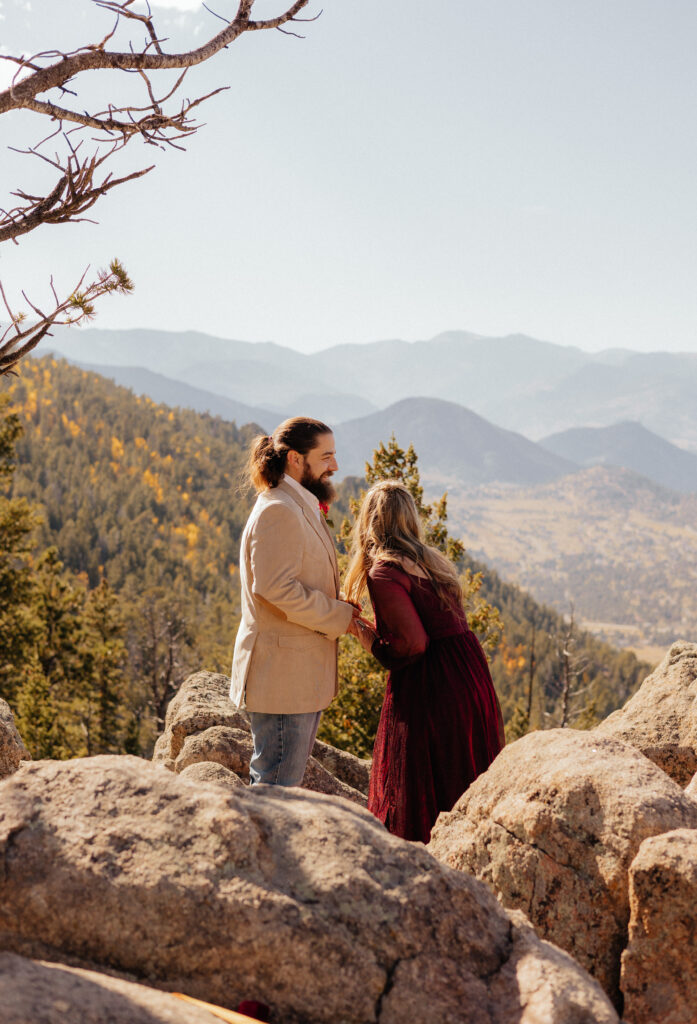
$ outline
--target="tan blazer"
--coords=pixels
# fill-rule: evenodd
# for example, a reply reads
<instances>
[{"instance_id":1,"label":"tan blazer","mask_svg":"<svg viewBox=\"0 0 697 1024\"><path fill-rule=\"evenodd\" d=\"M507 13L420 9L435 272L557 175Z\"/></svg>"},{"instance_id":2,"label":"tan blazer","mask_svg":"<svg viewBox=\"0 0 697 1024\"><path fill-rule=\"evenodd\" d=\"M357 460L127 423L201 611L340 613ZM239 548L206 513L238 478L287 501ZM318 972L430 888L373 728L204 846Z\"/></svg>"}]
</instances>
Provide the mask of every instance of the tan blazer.
<instances>
[{"instance_id":1,"label":"tan blazer","mask_svg":"<svg viewBox=\"0 0 697 1024\"><path fill-rule=\"evenodd\" d=\"M230 696L235 705L254 712L287 713L317 712L326 708L337 692L337 638L346 631L352 617L352 606L339 599L339 576L334 542L326 524L284 480L277 487L260 493L245 528L241 541L240 566L242 616L234 648Z\"/></svg>"}]
</instances>

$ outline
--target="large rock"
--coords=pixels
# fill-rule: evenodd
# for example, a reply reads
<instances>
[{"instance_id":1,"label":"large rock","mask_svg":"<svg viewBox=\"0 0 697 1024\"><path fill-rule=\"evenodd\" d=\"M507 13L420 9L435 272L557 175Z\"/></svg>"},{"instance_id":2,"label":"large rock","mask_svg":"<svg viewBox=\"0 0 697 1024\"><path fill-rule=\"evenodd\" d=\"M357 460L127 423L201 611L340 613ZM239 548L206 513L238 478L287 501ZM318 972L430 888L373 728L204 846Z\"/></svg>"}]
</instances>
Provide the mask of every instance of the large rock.
<instances>
[{"instance_id":1,"label":"large rock","mask_svg":"<svg viewBox=\"0 0 697 1024\"><path fill-rule=\"evenodd\" d=\"M248 716L235 708L229 697L229 678L221 674L201 671L188 677L170 703L166 715L165 728L155 745L153 760L162 763L172 770L186 738L216 726L224 726L250 733Z\"/></svg>"},{"instance_id":2,"label":"large rock","mask_svg":"<svg viewBox=\"0 0 697 1024\"><path fill-rule=\"evenodd\" d=\"M0 953L0 1019L3 1024L79 1024L143 1024L220 1024L220 1018L196 1006L185 1003L173 996L148 987L92 971L23 958L11 953Z\"/></svg>"},{"instance_id":3,"label":"large rock","mask_svg":"<svg viewBox=\"0 0 697 1024\"><path fill-rule=\"evenodd\" d=\"M271 788L225 790L219 785L199 785L134 757L103 756L79 761L34 763L0 785L0 947L20 954L91 967L99 965L221 1005L234 1007L241 999L257 999L273 1007L273 1019L286 1024L402 1024L408 1018L428 1024L600 1024L617 1024L617 1015L596 983L570 958L538 939L527 925L513 921L482 882L439 864L423 849L390 835L368 812L343 800L296 789Z\"/></svg>"},{"instance_id":4,"label":"large rock","mask_svg":"<svg viewBox=\"0 0 697 1024\"><path fill-rule=\"evenodd\" d=\"M174 764L174 770L179 772L196 763L213 762L226 767L248 782L250 761L253 751L253 745L250 732L227 726L212 726L202 732L188 735L184 741Z\"/></svg>"},{"instance_id":5,"label":"large rock","mask_svg":"<svg viewBox=\"0 0 697 1024\"><path fill-rule=\"evenodd\" d=\"M367 796L368 792L372 760L364 760L347 751L340 749L320 740L316 740L311 755L331 774L353 789Z\"/></svg>"},{"instance_id":6,"label":"large rock","mask_svg":"<svg viewBox=\"0 0 697 1024\"><path fill-rule=\"evenodd\" d=\"M245 713L234 708L229 698L229 679L223 675L202 671L188 677L168 707L165 730L156 743L153 760L171 770L179 772L196 763L210 761L230 769L245 782L249 782L249 764L253 751L249 720ZM316 741L302 783L303 788L344 797L362 806L366 805L370 765L351 754Z\"/></svg>"},{"instance_id":7,"label":"large rock","mask_svg":"<svg viewBox=\"0 0 697 1024\"><path fill-rule=\"evenodd\" d=\"M234 772L220 764L207 761L191 764L182 770L181 775L189 780L194 782L219 784L229 788L244 786L242 779Z\"/></svg>"},{"instance_id":8,"label":"large rock","mask_svg":"<svg viewBox=\"0 0 697 1024\"><path fill-rule=\"evenodd\" d=\"M685 788L697 771L697 644L682 641L673 644L662 662L644 681L639 689L622 708L608 716L595 730L598 734L619 740L637 748L667 773L679 785Z\"/></svg>"},{"instance_id":9,"label":"large rock","mask_svg":"<svg viewBox=\"0 0 697 1024\"><path fill-rule=\"evenodd\" d=\"M540 934L570 953L597 978L619 1006L620 955L626 943L629 914L628 869L645 838L680 827L697 827L697 805L659 769L635 749L592 733L560 729L532 733L505 748L485 773L476 780L450 812L439 815L428 849L446 864L477 876L491 885L505 906L523 910Z\"/></svg>"},{"instance_id":10,"label":"large rock","mask_svg":"<svg viewBox=\"0 0 697 1024\"><path fill-rule=\"evenodd\" d=\"M0 698L0 779L4 778L16 771L21 760L29 760L31 756L25 746L16 728L13 715L9 706L4 700Z\"/></svg>"},{"instance_id":11,"label":"large rock","mask_svg":"<svg viewBox=\"0 0 697 1024\"><path fill-rule=\"evenodd\" d=\"M629 943L622 957L622 987L625 997L625 1019L631 1024L697 1024L697 831L681 829L645 840L630 868L630 906Z\"/></svg>"}]
</instances>

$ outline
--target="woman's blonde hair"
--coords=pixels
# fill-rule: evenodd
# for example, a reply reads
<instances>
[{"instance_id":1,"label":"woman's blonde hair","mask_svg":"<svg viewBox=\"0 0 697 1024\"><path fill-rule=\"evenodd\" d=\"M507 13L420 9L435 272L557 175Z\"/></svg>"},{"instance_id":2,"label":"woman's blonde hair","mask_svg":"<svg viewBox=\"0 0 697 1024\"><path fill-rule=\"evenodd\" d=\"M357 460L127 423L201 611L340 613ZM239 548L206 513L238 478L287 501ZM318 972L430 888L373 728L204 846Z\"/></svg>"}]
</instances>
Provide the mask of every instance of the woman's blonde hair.
<instances>
[{"instance_id":1,"label":"woman's blonde hair","mask_svg":"<svg viewBox=\"0 0 697 1024\"><path fill-rule=\"evenodd\" d=\"M385 562L401 566L404 555L412 560L430 579L444 604L462 606L462 591L455 568L440 551L424 542L422 523L414 499L406 487L398 481L386 480L374 484L365 495L354 525L348 567L344 583L344 591L350 600L359 601L365 591L368 574L375 563Z\"/></svg>"}]
</instances>

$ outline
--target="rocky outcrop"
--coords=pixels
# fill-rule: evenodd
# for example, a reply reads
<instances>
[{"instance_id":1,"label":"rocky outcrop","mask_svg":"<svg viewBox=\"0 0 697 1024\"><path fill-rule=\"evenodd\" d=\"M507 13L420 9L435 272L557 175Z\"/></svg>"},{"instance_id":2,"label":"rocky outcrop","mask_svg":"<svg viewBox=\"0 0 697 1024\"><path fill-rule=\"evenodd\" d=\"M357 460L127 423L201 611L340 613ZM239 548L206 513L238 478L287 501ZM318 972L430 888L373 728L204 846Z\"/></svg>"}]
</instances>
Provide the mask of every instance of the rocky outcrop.
<instances>
[{"instance_id":1,"label":"rocky outcrop","mask_svg":"<svg viewBox=\"0 0 697 1024\"><path fill-rule=\"evenodd\" d=\"M156 743L153 761L178 773L196 763L213 762L228 768L245 782L249 781L249 763L254 749L247 714L235 709L229 698L229 679L222 675L203 671L190 676L184 683L168 707L164 732ZM370 765L351 754L316 741L301 786L314 791L341 796L365 807Z\"/></svg>"},{"instance_id":2,"label":"rocky outcrop","mask_svg":"<svg viewBox=\"0 0 697 1024\"><path fill-rule=\"evenodd\" d=\"M11 953L0 953L0 1018L3 1024L65 1024L71 1022L82 1024L192 1024L220 1024L220 1018L191 1004L185 1004L173 996L151 988L92 971L24 958Z\"/></svg>"},{"instance_id":3,"label":"rocky outcrop","mask_svg":"<svg viewBox=\"0 0 697 1024\"><path fill-rule=\"evenodd\" d=\"M246 714L234 707L229 697L229 679L222 674L200 671L188 677L182 685L168 706L164 731L157 741L152 759L173 770L186 738L203 732L214 726L223 726L249 733L249 722Z\"/></svg>"},{"instance_id":4,"label":"rocky outcrop","mask_svg":"<svg viewBox=\"0 0 697 1024\"><path fill-rule=\"evenodd\" d=\"M253 752L253 745L250 731L227 726L213 726L201 732L188 735L184 741L174 764L174 770L179 772L194 764L204 762L213 762L224 766L248 781L250 760Z\"/></svg>"},{"instance_id":5,"label":"rocky outcrop","mask_svg":"<svg viewBox=\"0 0 697 1024\"><path fill-rule=\"evenodd\" d=\"M0 699L0 779L4 778L16 771L21 760L29 760L31 756L25 746L16 728L13 715L9 706L4 700Z\"/></svg>"},{"instance_id":6,"label":"rocky outcrop","mask_svg":"<svg viewBox=\"0 0 697 1024\"><path fill-rule=\"evenodd\" d=\"M486 773L477 779L449 813L439 815L428 849L443 862L488 882L506 906L524 910L539 934L569 952L594 975L619 1006L620 956L626 943L629 915L628 868L646 837L681 827L697 828L697 805L665 774L635 749L592 733L559 729L532 733L505 748Z\"/></svg>"},{"instance_id":7,"label":"rocky outcrop","mask_svg":"<svg viewBox=\"0 0 697 1024\"><path fill-rule=\"evenodd\" d=\"M645 840L630 868L630 906L629 943L622 957L622 988L625 998L624 1016L630 1024L697 1024L697 944L695 908L697 904L697 830L681 829Z\"/></svg>"},{"instance_id":8,"label":"rocky outcrop","mask_svg":"<svg viewBox=\"0 0 697 1024\"><path fill-rule=\"evenodd\" d=\"M220 764L208 761L192 763L179 773L190 781L202 783L214 783L229 787L240 787L244 785L242 779L234 772Z\"/></svg>"},{"instance_id":9,"label":"rocky outcrop","mask_svg":"<svg viewBox=\"0 0 697 1024\"><path fill-rule=\"evenodd\" d=\"M410 1018L429 1024L460 1024L464 1019L489 1024L617 1024L617 1016L597 984L572 959L540 940L524 922L512 919L482 882L437 863L425 850L389 835L368 812L343 800L297 789L203 786L134 757L106 756L72 761L34 763L0 785L0 943L6 951L94 968L100 965L231 1008L243 999L257 999L271 1006L274 1020L288 1024L400 1024Z\"/></svg>"},{"instance_id":10,"label":"rocky outcrop","mask_svg":"<svg viewBox=\"0 0 697 1024\"><path fill-rule=\"evenodd\" d=\"M680 641L673 644L662 662L621 709L611 714L594 731L600 735L619 740L637 748L667 773L681 787L686 787L697 771L697 644Z\"/></svg>"},{"instance_id":11,"label":"rocky outcrop","mask_svg":"<svg viewBox=\"0 0 697 1024\"><path fill-rule=\"evenodd\" d=\"M311 755L332 775L353 789L367 796L368 792L372 760L364 760L347 751L342 750L320 740L316 740Z\"/></svg>"}]
</instances>

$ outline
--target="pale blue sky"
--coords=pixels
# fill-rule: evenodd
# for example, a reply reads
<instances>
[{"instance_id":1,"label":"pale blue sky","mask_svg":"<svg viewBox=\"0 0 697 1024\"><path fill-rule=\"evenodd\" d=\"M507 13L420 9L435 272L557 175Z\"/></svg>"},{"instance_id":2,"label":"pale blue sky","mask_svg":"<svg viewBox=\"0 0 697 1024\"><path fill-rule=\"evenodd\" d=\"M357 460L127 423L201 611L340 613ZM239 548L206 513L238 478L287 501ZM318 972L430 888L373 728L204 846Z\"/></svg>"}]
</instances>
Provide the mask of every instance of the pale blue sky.
<instances>
[{"instance_id":1,"label":"pale blue sky","mask_svg":"<svg viewBox=\"0 0 697 1024\"><path fill-rule=\"evenodd\" d=\"M251 34L190 75L189 92L231 85L201 110L207 123L185 153L154 153L158 168L148 178L114 192L95 209L99 226L46 227L0 253L0 276L11 293L29 285L32 298L44 298L50 272L66 290L87 262L98 265L118 254L137 282L134 297L103 302L95 327L191 328L246 340L272 340L308 351L339 343L390 337L421 339L455 328L493 335L518 332L591 350L614 346L697 351L697 4L692 0L367 0L332 0L302 41L273 32ZM0 0L0 44L8 51L79 45L105 32L110 20L85 0ZM44 125L31 114L0 118L2 206L12 188L33 179L26 161L5 153L5 146L45 135ZM196 3L180 0L160 12L162 27L178 47L198 43L220 25ZM152 162L153 152L133 145L128 166ZM282 3L258 0L259 15L282 10ZM232 0L210 4L223 14L235 10Z\"/></svg>"}]
</instances>

